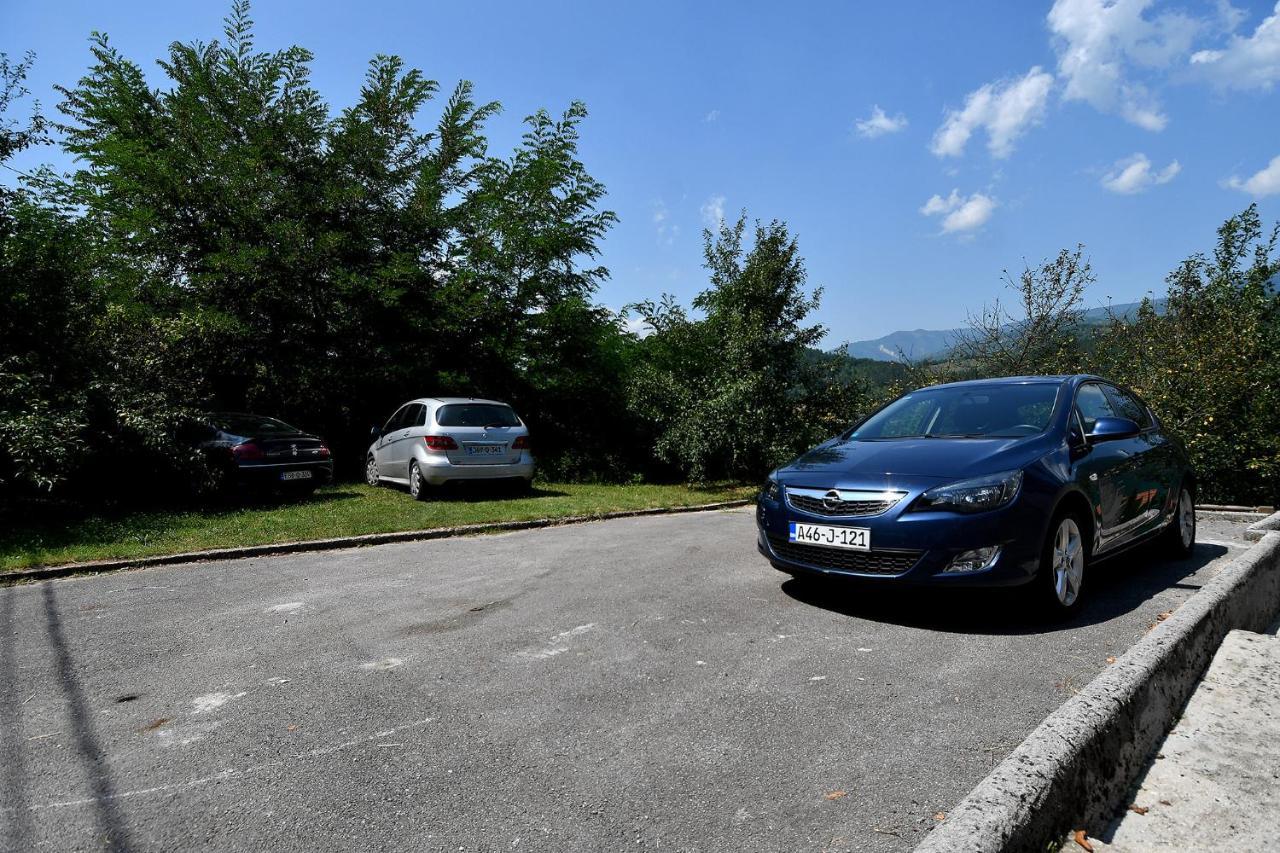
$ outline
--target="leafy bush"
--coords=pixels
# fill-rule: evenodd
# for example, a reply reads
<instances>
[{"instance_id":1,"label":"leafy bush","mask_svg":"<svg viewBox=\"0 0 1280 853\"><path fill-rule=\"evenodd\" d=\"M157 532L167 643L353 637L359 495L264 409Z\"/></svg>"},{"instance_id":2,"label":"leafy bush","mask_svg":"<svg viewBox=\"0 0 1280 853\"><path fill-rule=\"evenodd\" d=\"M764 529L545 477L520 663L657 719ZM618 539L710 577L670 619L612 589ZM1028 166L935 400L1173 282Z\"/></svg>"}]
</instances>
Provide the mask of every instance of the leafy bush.
<instances>
[{"instance_id":1,"label":"leafy bush","mask_svg":"<svg viewBox=\"0 0 1280 853\"><path fill-rule=\"evenodd\" d=\"M1280 258L1276 254L1280 224L1266 235L1255 205L1221 225L1213 255L1193 254L1168 275L1167 301L1161 314L1150 299L1145 301L1133 323L1116 319L1096 342L1095 370L1132 387L1150 403L1164 422L1186 442L1200 485L1200 498L1207 501L1255 503L1280 501L1280 296L1276 287Z\"/></svg>"},{"instance_id":2,"label":"leafy bush","mask_svg":"<svg viewBox=\"0 0 1280 853\"><path fill-rule=\"evenodd\" d=\"M805 270L796 243L782 223L756 224L751 249L742 244L747 222L744 214L734 224L722 224L716 233L705 231L705 262L712 284L695 299L693 306L705 316L693 320L670 296L632 306L651 331L639 346L629 392L631 411L648 427L656 457L690 479L699 481L721 478L755 479L800 451L840 431L869 400L863 383L840 372L838 362L807 357L807 351L826 334L821 325L804 325L805 319L819 304L821 292L805 293Z\"/></svg>"}]
</instances>

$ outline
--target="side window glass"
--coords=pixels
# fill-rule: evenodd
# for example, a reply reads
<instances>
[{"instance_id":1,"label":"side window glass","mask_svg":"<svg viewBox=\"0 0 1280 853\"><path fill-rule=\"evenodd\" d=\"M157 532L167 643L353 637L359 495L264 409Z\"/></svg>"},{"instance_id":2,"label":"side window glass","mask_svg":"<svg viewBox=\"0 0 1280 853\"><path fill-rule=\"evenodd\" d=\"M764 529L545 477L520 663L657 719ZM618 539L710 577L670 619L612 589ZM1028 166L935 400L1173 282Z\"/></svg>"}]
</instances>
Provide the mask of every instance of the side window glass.
<instances>
[{"instance_id":1,"label":"side window glass","mask_svg":"<svg viewBox=\"0 0 1280 853\"><path fill-rule=\"evenodd\" d=\"M1117 417L1116 412L1101 387L1094 382L1081 386L1077 394L1076 404L1086 435L1092 431L1097 420L1102 417Z\"/></svg>"},{"instance_id":2,"label":"side window glass","mask_svg":"<svg viewBox=\"0 0 1280 853\"><path fill-rule=\"evenodd\" d=\"M425 422L426 407L421 404L416 404L411 406L405 423L405 428L422 426Z\"/></svg>"},{"instance_id":3,"label":"side window glass","mask_svg":"<svg viewBox=\"0 0 1280 853\"><path fill-rule=\"evenodd\" d=\"M405 421L405 417L409 407L405 406L398 410L387 422L383 429L383 433L390 433L402 428Z\"/></svg>"},{"instance_id":4,"label":"side window glass","mask_svg":"<svg viewBox=\"0 0 1280 853\"><path fill-rule=\"evenodd\" d=\"M1145 406L1140 403L1136 398L1126 392L1112 386L1107 386L1106 391L1109 398L1120 417L1128 418L1136 422L1141 429L1147 429L1152 425L1150 416Z\"/></svg>"}]
</instances>

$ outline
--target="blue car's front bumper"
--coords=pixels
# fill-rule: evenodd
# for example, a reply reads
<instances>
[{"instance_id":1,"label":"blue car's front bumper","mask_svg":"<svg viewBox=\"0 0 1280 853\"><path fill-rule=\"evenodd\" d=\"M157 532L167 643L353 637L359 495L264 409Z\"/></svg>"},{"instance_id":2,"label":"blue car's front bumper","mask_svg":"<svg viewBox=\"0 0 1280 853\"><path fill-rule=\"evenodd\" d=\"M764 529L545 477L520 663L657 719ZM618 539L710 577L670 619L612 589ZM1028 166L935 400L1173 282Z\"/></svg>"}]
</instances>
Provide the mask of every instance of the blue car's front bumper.
<instances>
[{"instance_id":1,"label":"blue car's front bumper","mask_svg":"<svg viewBox=\"0 0 1280 853\"><path fill-rule=\"evenodd\" d=\"M909 508L923 489L913 489L896 505L881 515L861 517L833 517L805 512L789 504L781 495L776 501L762 495L757 504L758 548L776 569L793 574L813 574L863 578L894 584L926 584L952 586L1009 586L1030 582L1038 568L1048 519L1045 507L1025 490L1007 506L988 512L969 514L938 511L913 511ZM870 552L789 542L789 530L792 522L870 529ZM976 572L943 572L949 563L963 551L1000 545L1000 554L989 568Z\"/></svg>"}]
</instances>

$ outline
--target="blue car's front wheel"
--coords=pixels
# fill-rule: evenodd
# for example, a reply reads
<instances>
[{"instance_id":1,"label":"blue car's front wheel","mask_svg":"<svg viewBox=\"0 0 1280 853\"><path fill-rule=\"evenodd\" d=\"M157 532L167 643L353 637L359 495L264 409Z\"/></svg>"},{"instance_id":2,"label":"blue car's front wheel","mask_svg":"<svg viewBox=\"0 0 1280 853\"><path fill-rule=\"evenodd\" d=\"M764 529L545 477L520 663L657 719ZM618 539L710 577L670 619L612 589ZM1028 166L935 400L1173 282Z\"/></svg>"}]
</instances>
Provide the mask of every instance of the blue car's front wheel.
<instances>
[{"instance_id":1,"label":"blue car's front wheel","mask_svg":"<svg viewBox=\"0 0 1280 853\"><path fill-rule=\"evenodd\" d=\"M1050 612L1059 616L1065 616L1077 612L1081 603L1086 571L1089 559L1089 549L1081 521L1072 513L1068 512L1056 517L1050 528L1048 537L1043 549L1040 570L1036 586L1042 602Z\"/></svg>"}]
</instances>

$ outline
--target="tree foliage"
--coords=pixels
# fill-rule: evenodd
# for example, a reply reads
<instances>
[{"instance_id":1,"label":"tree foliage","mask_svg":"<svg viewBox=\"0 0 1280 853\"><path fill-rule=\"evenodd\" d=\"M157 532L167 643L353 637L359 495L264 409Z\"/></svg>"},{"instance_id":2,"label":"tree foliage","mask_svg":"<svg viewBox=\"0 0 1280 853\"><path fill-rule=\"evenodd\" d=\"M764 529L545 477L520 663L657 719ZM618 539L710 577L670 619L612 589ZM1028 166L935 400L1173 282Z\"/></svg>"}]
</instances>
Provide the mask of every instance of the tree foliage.
<instances>
[{"instance_id":1,"label":"tree foliage","mask_svg":"<svg viewBox=\"0 0 1280 853\"><path fill-rule=\"evenodd\" d=\"M1202 500L1257 503L1280 500L1280 332L1280 256L1276 253L1280 224L1267 233L1254 204L1219 227L1213 254L1194 253L1167 276L1167 302L1160 313L1151 299L1145 300L1133 322L1115 318L1099 339L1095 351L1095 370L1132 387L1151 404L1163 421L1186 442L1199 478Z\"/></svg>"},{"instance_id":2,"label":"tree foliage","mask_svg":"<svg viewBox=\"0 0 1280 853\"><path fill-rule=\"evenodd\" d=\"M704 231L704 256L711 283L692 303L702 317L693 319L670 296L632 306L652 333L641 342L630 388L630 407L651 431L655 456L694 480L759 477L794 454L846 427L867 397L864 384L840 372L836 363L806 357L826 332L821 325L806 325L807 316L818 307L821 291L805 292L806 275L796 242L783 223L756 224L750 249L745 246L746 214L733 223L722 223L716 232Z\"/></svg>"},{"instance_id":3,"label":"tree foliage","mask_svg":"<svg viewBox=\"0 0 1280 853\"><path fill-rule=\"evenodd\" d=\"M534 427L542 453L553 458L572 449L574 469L625 466L607 428L608 408L582 412L581 392L612 387L627 340L612 314L591 301L608 271L593 260L616 216L600 207L606 191L578 159L579 132L588 111L576 101L558 118L543 110L526 118L526 135L508 156L491 156L483 127L500 106L476 101L470 82L457 83L431 123L423 120L440 87L395 56L373 58L355 104L335 114L310 83L311 54L301 47L265 52L256 49L247 2L236 2L220 40L174 43L159 64L165 85L149 87L141 68L98 33L91 40L92 65L75 86L60 87L63 145L81 166L26 222L13 259L79 290L68 301L91 325L92 364L114 364L114 375L102 371L39 382L34 367L22 367L23 387L45 398L16 400L13 410L57 412L68 449L84 444L90 425L180 459L175 426L199 410L234 409L270 413L326 435L354 471L361 465L367 430L406 398L435 393L481 394L511 400ZM96 420L79 415L86 392L127 376ZM46 487L67 478L71 469L33 460L31 481ZM14 274L15 299L56 288ZM32 254L42 247L70 242L76 249L59 257ZM6 141L29 138L6 123Z\"/></svg>"}]
</instances>

